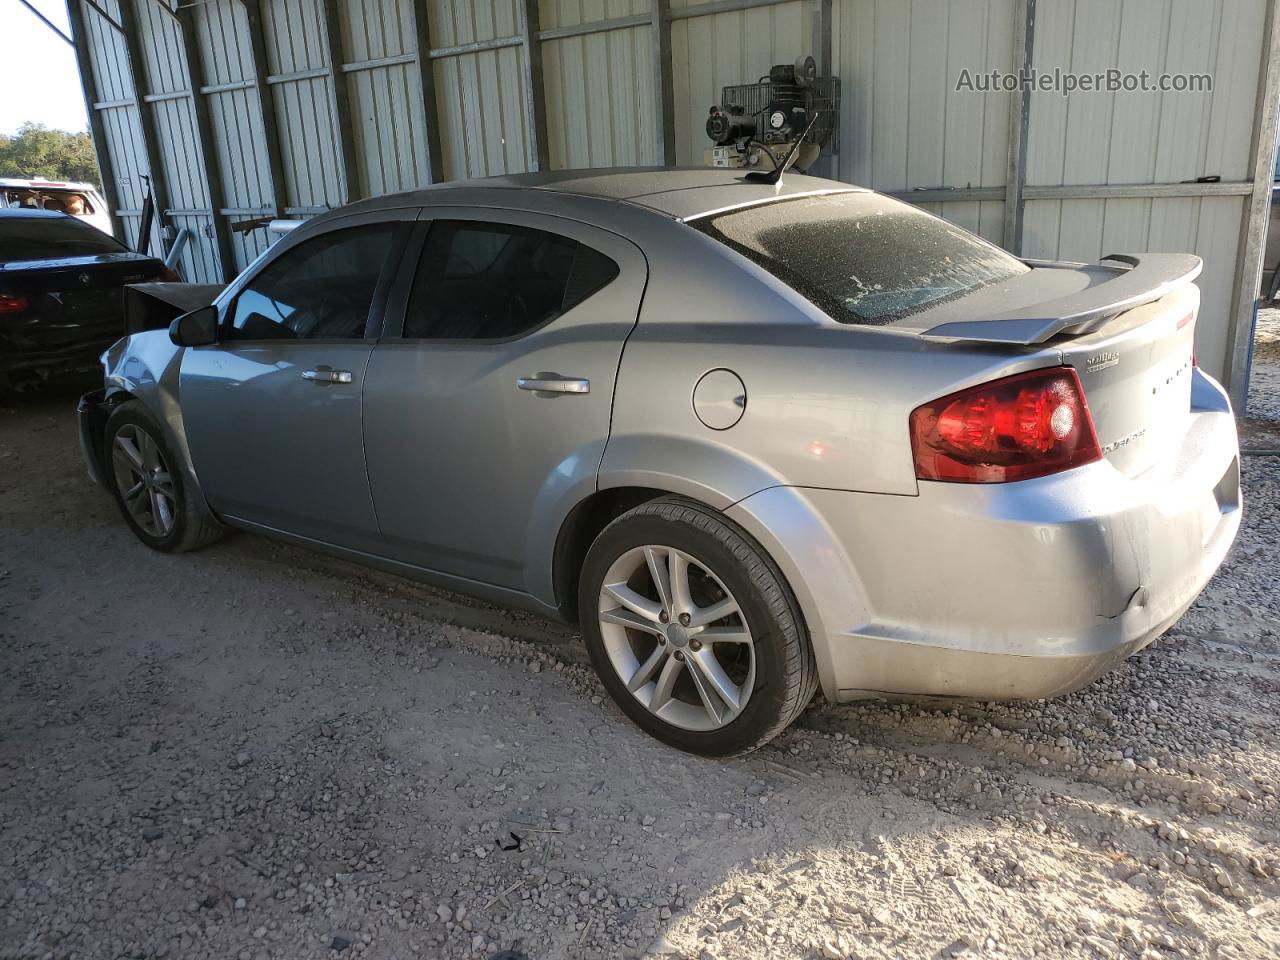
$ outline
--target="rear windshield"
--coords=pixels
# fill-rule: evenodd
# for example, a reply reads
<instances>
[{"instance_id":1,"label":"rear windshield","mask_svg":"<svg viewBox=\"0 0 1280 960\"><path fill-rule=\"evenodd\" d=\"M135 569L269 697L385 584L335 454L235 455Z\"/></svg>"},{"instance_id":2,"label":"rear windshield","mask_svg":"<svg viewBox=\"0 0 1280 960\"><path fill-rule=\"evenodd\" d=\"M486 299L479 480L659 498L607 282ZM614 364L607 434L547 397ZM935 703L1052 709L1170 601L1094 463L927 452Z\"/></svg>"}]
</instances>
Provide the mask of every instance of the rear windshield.
<instances>
[{"instance_id":1,"label":"rear windshield","mask_svg":"<svg viewBox=\"0 0 1280 960\"><path fill-rule=\"evenodd\" d=\"M15 261L55 259L69 257L122 253L127 249L112 237L84 222L71 216L50 217L44 216L0 216L0 263Z\"/></svg>"},{"instance_id":2,"label":"rear windshield","mask_svg":"<svg viewBox=\"0 0 1280 960\"><path fill-rule=\"evenodd\" d=\"M870 193L845 193L768 203L695 221L691 225L734 249L784 281L839 322L854 324L889 324L928 307L1028 271L1027 265L978 236L905 203Z\"/></svg>"}]
</instances>

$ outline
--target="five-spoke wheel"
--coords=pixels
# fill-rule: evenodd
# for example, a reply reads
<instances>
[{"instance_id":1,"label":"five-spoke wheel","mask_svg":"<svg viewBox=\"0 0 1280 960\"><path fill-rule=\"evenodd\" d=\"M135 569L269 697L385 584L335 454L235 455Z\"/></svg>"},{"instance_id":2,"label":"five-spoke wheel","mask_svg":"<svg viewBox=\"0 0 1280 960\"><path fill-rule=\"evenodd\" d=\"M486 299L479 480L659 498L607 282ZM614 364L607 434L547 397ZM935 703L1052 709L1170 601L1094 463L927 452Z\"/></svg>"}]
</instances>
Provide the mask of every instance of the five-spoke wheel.
<instances>
[{"instance_id":1,"label":"five-spoke wheel","mask_svg":"<svg viewBox=\"0 0 1280 960\"><path fill-rule=\"evenodd\" d=\"M647 545L628 550L611 565L599 595L598 616L609 660L630 691L649 711L678 727L691 730L712 730L734 720L749 700L755 677L755 655L750 631L738 602L715 574L688 553L670 546Z\"/></svg>"},{"instance_id":2,"label":"five-spoke wheel","mask_svg":"<svg viewBox=\"0 0 1280 960\"><path fill-rule=\"evenodd\" d=\"M115 407L107 421L102 438L103 461L117 501L126 521L137 537L150 547L165 552L179 552L198 548L216 539L222 531L205 504L195 481L167 441L167 433L147 409L137 400L126 400Z\"/></svg>"},{"instance_id":3,"label":"five-spoke wheel","mask_svg":"<svg viewBox=\"0 0 1280 960\"><path fill-rule=\"evenodd\" d=\"M142 425L124 424L114 433L111 455L114 479L124 507L142 530L154 537L164 538L173 531L176 521L178 500L170 468L156 441Z\"/></svg>"},{"instance_id":4,"label":"five-spoke wheel","mask_svg":"<svg viewBox=\"0 0 1280 960\"><path fill-rule=\"evenodd\" d=\"M620 707L640 725L658 738L687 750L712 755L728 755L752 749L781 731L808 703L816 689L816 668L795 602L775 566L757 544L721 514L689 501L663 497L640 505L610 523L591 546L581 575L579 602L584 637L601 680Z\"/></svg>"}]
</instances>

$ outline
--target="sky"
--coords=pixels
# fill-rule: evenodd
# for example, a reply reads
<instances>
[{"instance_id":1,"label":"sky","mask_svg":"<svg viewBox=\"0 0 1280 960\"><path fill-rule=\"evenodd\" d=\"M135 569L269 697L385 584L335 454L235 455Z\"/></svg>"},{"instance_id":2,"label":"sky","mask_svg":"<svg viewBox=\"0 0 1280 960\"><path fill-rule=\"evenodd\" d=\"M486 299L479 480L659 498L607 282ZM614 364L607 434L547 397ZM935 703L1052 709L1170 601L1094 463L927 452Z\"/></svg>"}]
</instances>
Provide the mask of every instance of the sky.
<instances>
[{"instance_id":1,"label":"sky","mask_svg":"<svg viewBox=\"0 0 1280 960\"><path fill-rule=\"evenodd\" d=\"M0 0L0 99L0 134L12 134L23 122L32 121L49 127L73 131L88 129L77 65L72 47L57 36L17 0ZM69 31L64 0L31 0L32 4L69 35Z\"/></svg>"}]
</instances>

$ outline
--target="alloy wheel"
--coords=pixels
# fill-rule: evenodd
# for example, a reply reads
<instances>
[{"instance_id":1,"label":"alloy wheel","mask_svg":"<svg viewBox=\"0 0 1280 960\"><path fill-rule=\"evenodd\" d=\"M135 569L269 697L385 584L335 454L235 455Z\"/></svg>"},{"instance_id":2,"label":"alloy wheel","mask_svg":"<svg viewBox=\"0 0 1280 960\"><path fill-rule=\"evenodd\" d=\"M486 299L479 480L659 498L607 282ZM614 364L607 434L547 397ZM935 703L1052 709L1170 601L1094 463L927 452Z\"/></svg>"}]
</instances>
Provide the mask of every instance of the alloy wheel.
<instances>
[{"instance_id":1,"label":"alloy wheel","mask_svg":"<svg viewBox=\"0 0 1280 960\"><path fill-rule=\"evenodd\" d=\"M686 730L709 731L725 726L742 713L754 687L756 664L751 633L738 601L709 567L684 551L658 544L630 549L615 560L604 578L597 605L602 640L612 666L628 690L648 711L668 723Z\"/></svg>"},{"instance_id":2,"label":"alloy wheel","mask_svg":"<svg viewBox=\"0 0 1280 960\"><path fill-rule=\"evenodd\" d=\"M127 422L115 434L111 451L115 483L128 513L143 531L153 537L163 538L171 533L176 523L178 499L171 472L155 439L142 426Z\"/></svg>"}]
</instances>

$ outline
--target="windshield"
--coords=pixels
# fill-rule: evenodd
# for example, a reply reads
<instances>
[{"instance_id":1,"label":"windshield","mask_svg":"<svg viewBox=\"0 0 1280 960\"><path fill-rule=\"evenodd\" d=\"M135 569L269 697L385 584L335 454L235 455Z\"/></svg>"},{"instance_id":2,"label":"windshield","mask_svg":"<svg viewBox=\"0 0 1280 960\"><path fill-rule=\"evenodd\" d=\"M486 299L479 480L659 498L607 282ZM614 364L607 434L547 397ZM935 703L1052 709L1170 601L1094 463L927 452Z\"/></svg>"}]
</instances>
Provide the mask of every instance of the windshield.
<instances>
[{"instance_id":1,"label":"windshield","mask_svg":"<svg viewBox=\"0 0 1280 960\"><path fill-rule=\"evenodd\" d=\"M853 324L888 324L930 306L1029 271L1029 266L972 233L907 204L877 194L852 192L769 203L693 221L692 226L731 247L787 283L838 321Z\"/></svg>"},{"instance_id":2,"label":"windshield","mask_svg":"<svg viewBox=\"0 0 1280 960\"><path fill-rule=\"evenodd\" d=\"M25 216L0 216L0 262L55 259L127 252L125 247L109 235L74 217L29 215Z\"/></svg>"}]
</instances>

